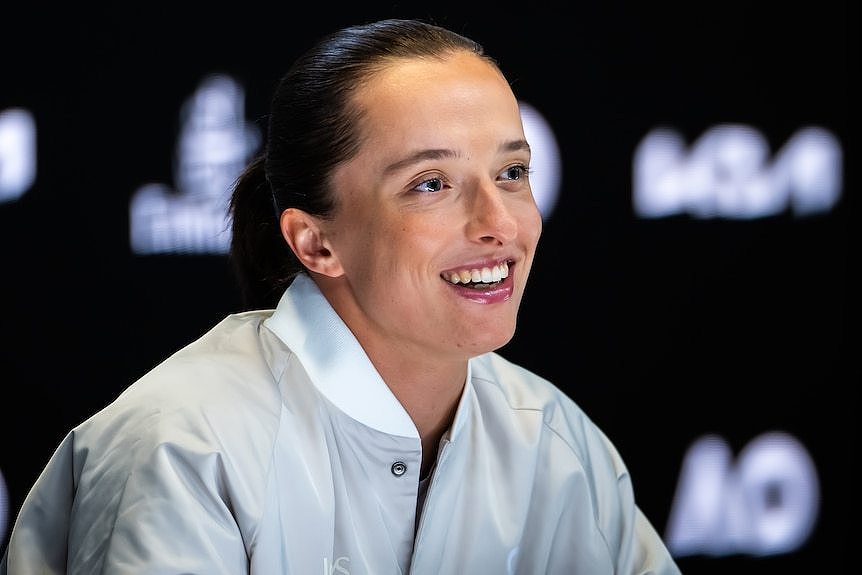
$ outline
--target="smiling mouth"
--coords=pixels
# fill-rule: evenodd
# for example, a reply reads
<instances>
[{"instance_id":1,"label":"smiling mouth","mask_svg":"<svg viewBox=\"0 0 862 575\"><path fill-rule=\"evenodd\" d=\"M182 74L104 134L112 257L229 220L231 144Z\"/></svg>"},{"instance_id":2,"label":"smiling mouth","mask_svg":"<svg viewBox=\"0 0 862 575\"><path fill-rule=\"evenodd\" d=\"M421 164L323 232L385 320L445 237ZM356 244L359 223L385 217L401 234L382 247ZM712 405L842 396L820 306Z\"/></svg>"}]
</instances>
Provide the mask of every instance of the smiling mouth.
<instances>
[{"instance_id":1,"label":"smiling mouth","mask_svg":"<svg viewBox=\"0 0 862 575\"><path fill-rule=\"evenodd\" d=\"M507 261L490 267L486 267L460 270L445 273L442 277L454 285L461 285L472 289L483 290L491 289L496 286L509 275L509 262Z\"/></svg>"}]
</instances>

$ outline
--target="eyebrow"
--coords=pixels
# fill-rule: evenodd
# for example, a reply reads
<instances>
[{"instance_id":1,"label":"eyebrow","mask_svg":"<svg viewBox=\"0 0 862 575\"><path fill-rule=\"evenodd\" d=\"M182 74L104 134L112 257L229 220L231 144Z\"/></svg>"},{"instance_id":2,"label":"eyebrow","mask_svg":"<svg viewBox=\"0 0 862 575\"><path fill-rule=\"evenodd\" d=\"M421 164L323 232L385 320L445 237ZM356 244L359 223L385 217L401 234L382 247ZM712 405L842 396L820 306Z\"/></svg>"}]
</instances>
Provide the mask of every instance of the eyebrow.
<instances>
[{"instance_id":1,"label":"eyebrow","mask_svg":"<svg viewBox=\"0 0 862 575\"><path fill-rule=\"evenodd\" d=\"M423 149L414 152L405 157L386 166L384 170L384 175L388 175L403 169L414 164L429 160L434 160L456 158L462 154L452 149ZM499 147L499 152L530 151L530 147L527 141L523 139L505 141Z\"/></svg>"}]
</instances>

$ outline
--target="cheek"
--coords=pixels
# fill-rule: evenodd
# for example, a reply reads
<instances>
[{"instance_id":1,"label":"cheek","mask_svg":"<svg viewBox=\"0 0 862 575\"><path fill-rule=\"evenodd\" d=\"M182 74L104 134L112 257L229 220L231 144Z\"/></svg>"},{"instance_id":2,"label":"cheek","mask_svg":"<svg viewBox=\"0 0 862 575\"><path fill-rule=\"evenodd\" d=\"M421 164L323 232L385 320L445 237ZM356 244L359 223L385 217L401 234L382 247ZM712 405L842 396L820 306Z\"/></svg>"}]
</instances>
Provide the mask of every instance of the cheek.
<instances>
[{"instance_id":1,"label":"cheek","mask_svg":"<svg viewBox=\"0 0 862 575\"><path fill-rule=\"evenodd\" d=\"M407 225L379 211L377 216L368 218L361 216L349 222L349 227L345 228L340 236L339 246L342 257L342 263L349 274L356 278L362 277L369 279L380 274L391 275L398 262L408 256L415 247L416 236Z\"/></svg>"}]
</instances>

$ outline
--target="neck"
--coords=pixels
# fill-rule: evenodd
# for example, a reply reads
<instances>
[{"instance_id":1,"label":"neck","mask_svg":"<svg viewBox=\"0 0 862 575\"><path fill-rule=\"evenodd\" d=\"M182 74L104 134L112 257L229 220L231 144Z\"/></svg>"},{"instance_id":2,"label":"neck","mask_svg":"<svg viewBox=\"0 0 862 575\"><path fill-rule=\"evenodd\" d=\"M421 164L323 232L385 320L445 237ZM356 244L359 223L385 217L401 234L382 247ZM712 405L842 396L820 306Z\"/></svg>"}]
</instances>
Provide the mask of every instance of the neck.
<instances>
[{"instance_id":1,"label":"neck","mask_svg":"<svg viewBox=\"0 0 862 575\"><path fill-rule=\"evenodd\" d=\"M421 477L425 477L435 463L440 440L452 424L465 384L467 369L466 362L444 368L439 365L429 366L414 366L406 369L403 363L390 366L377 362L372 358L383 379L403 406L415 424L422 442L422 462Z\"/></svg>"},{"instance_id":2,"label":"neck","mask_svg":"<svg viewBox=\"0 0 862 575\"><path fill-rule=\"evenodd\" d=\"M329 302L355 335L373 364L384 381L408 413L417 429L422 443L422 477L430 470L436 458L439 441L452 423L465 383L467 371L467 356L454 354L449 349L433 350L416 343L407 342L400 338L376 332L362 310L358 306L349 284L342 277L334 278L312 273L313 277Z\"/></svg>"}]
</instances>

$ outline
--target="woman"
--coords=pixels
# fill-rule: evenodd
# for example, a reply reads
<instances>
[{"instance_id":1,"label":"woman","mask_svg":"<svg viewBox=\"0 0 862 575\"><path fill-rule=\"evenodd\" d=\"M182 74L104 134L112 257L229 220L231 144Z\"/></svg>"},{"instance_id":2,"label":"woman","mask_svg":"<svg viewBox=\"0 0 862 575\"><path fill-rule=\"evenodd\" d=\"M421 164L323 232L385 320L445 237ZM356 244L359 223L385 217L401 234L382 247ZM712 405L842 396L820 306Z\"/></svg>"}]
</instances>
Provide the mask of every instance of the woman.
<instances>
[{"instance_id":1,"label":"woman","mask_svg":"<svg viewBox=\"0 0 862 575\"><path fill-rule=\"evenodd\" d=\"M27 497L13 531L1 573L416 573L679 573L657 533L635 504L630 478L616 449L575 403L547 381L494 353L510 340L543 224L529 185L530 147L524 136L517 100L497 65L470 39L419 21L390 20L344 29L322 40L292 66L273 95L266 149L244 172L233 191L233 257L249 310L230 316L129 387L115 402L70 432Z\"/></svg>"}]
</instances>

